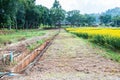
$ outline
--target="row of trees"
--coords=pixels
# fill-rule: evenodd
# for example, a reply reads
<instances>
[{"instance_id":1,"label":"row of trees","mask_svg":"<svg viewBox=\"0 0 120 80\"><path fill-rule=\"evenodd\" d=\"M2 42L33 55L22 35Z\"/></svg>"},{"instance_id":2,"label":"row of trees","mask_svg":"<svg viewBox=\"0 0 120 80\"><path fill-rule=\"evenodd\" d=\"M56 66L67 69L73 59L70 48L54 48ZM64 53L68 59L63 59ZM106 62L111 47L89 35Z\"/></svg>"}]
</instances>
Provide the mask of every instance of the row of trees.
<instances>
[{"instance_id":1,"label":"row of trees","mask_svg":"<svg viewBox=\"0 0 120 80\"><path fill-rule=\"evenodd\" d=\"M120 27L120 16L118 15L114 16L110 15L104 14L100 16L100 19L101 25L110 26L114 26L112 27L116 26L114 27Z\"/></svg>"},{"instance_id":2,"label":"row of trees","mask_svg":"<svg viewBox=\"0 0 120 80\"><path fill-rule=\"evenodd\" d=\"M17 29L23 29L38 28L41 24L46 25L53 26L57 25L60 26L62 24L66 24L74 26L74 25L79 26L89 26L93 25L97 23L100 23L105 25L120 26L120 17L119 15L115 15L113 16L110 14L103 14L99 15L91 14L80 14L80 11L78 10L74 10L66 12L66 11L62 9L61 4L60 6L59 1L55 0L55 1L51 9L48 9L48 8L41 5L35 5L35 0L0 0L0 28L5 28L12 29L10 28ZM108 12L110 13L110 9ZM114 12L113 10L112 12Z\"/></svg>"},{"instance_id":3,"label":"row of trees","mask_svg":"<svg viewBox=\"0 0 120 80\"><path fill-rule=\"evenodd\" d=\"M120 8L119 7L115 7L117 8L110 9L100 15L99 16L100 24L102 25L109 26L113 26L120 27Z\"/></svg>"},{"instance_id":4,"label":"row of trees","mask_svg":"<svg viewBox=\"0 0 120 80\"><path fill-rule=\"evenodd\" d=\"M35 0L1 0L0 3L0 28L7 28L12 29L10 28L17 29L23 29L38 28L38 26L42 25L40 24L52 26L58 25L59 26L62 24L76 25L78 26L83 25L81 26L86 25L92 25L95 21L95 17L87 14L83 15L79 13L81 12L77 10L74 10L66 12L66 11L62 9L61 4L60 6L59 1L55 0L55 1L52 8L50 9L48 9L48 8L41 5L35 5Z\"/></svg>"},{"instance_id":5,"label":"row of trees","mask_svg":"<svg viewBox=\"0 0 120 80\"><path fill-rule=\"evenodd\" d=\"M32 21L34 20L29 19L31 16L28 16L31 15L32 14L32 17L33 15L35 15L31 13L31 14L30 15L30 10L32 12L32 10L34 14L34 10L35 12L34 3L36 1L32 0L0 0L0 26L1 28L4 27L2 28L6 27L10 29L13 28L17 28L15 29L20 28L25 28L25 25L30 25L30 21L33 25Z\"/></svg>"},{"instance_id":6,"label":"row of trees","mask_svg":"<svg viewBox=\"0 0 120 80\"><path fill-rule=\"evenodd\" d=\"M90 26L94 24L95 22L96 24L96 17L92 14L83 14L85 15L80 14L80 11L78 10L71 10L73 11L69 11L67 12L66 21L68 21L73 27L74 25L79 26L88 26L89 25Z\"/></svg>"},{"instance_id":7,"label":"row of trees","mask_svg":"<svg viewBox=\"0 0 120 80\"><path fill-rule=\"evenodd\" d=\"M60 23L62 19L63 20L65 16L65 12L61 7L58 1L56 0L55 1L52 8L50 9L47 8L41 5L35 5L35 0L0 0L0 28L7 28L12 29L10 28L17 29L23 29L38 28L39 25L40 27L40 24L46 25L50 25L52 26L56 24L57 23L61 24Z\"/></svg>"},{"instance_id":8,"label":"row of trees","mask_svg":"<svg viewBox=\"0 0 120 80\"><path fill-rule=\"evenodd\" d=\"M115 7L117 8L110 9L103 13L99 14L83 14L85 15L80 14L80 11L76 10L71 11L67 12L67 15L66 20L70 22L70 24L74 25L83 26L96 26L100 25L107 26L120 27L120 8L119 7Z\"/></svg>"}]
</instances>

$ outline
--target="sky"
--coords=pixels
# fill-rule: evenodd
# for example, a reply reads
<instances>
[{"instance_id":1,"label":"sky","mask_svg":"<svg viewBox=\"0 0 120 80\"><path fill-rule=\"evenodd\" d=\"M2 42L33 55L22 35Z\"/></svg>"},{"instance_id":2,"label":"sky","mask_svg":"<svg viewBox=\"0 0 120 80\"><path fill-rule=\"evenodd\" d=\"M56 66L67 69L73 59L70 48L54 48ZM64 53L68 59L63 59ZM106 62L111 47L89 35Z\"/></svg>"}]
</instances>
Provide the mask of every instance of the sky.
<instances>
[{"instance_id":1,"label":"sky","mask_svg":"<svg viewBox=\"0 0 120 80\"><path fill-rule=\"evenodd\" d=\"M58 0L60 3L63 9L67 11L74 10L80 10L80 13L83 14L88 13L86 14L96 13L100 13L112 8L119 7L120 7L120 0ZM54 0L36 0L36 4L38 5L42 5L48 7L46 8L51 8L53 4Z\"/></svg>"}]
</instances>

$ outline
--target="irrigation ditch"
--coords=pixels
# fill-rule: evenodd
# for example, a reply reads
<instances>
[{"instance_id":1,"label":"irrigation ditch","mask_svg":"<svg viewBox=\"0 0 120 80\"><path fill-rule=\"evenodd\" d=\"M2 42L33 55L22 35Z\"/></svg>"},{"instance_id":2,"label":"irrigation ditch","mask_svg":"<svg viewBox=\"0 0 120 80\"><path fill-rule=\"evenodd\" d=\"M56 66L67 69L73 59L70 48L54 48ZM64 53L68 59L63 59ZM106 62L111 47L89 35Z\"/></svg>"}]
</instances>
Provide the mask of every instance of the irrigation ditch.
<instances>
[{"instance_id":1,"label":"irrigation ditch","mask_svg":"<svg viewBox=\"0 0 120 80\"><path fill-rule=\"evenodd\" d=\"M48 39L45 40L43 44L39 46L31 52L29 53L26 49L22 54L18 54L20 55L13 57L12 55L13 61L10 62L10 67L11 65L13 66L8 68L7 67L6 71L0 72L0 78L3 78L5 75L10 76L14 76L18 74L25 73L27 73L28 74L30 70L34 65L42 56L47 49L51 44L52 42L59 33L61 31L58 32ZM11 56L10 55L8 56L10 59L11 61ZM12 64L15 62L18 62L13 65Z\"/></svg>"}]
</instances>

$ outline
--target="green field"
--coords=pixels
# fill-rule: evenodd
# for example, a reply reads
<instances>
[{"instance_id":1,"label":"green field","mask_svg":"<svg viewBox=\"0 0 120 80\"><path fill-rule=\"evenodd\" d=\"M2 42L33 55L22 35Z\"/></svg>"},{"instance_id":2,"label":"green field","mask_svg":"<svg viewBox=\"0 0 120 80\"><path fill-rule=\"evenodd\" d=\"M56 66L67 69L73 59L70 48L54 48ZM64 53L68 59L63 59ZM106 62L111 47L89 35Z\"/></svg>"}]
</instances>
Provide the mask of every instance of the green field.
<instances>
[{"instance_id":1,"label":"green field","mask_svg":"<svg viewBox=\"0 0 120 80\"><path fill-rule=\"evenodd\" d=\"M46 33L48 32L44 30L45 31L41 30L19 30L19 31L7 34L1 34L0 37L0 46L6 46L4 45L13 43L27 39L33 37L37 36L41 36L45 34Z\"/></svg>"}]
</instances>

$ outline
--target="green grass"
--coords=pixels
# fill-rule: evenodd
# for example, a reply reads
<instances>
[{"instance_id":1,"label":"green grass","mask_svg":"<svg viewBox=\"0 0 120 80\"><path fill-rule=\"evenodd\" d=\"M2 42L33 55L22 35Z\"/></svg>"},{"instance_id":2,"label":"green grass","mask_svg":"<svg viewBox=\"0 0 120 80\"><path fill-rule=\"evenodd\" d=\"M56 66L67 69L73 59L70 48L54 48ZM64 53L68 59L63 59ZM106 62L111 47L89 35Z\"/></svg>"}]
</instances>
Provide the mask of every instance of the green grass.
<instances>
[{"instance_id":1,"label":"green grass","mask_svg":"<svg viewBox=\"0 0 120 80\"><path fill-rule=\"evenodd\" d=\"M37 42L27 46L27 49L31 51L32 51L38 46L39 46L44 43L44 40L41 40L37 41Z\"/></svg>"},{"instance_id":2,"label":"green grass","mask_svg":"<svg viewBox=\"0 0 120 80\"><path fill-rule=\"evenodd\" d=\"M91 41L84 39L83 40L85 41L91 45L92 45L92 47L96 49L96 48L99 49L97 53L102 56L104 57L112 60L120 63L120 51L116 51L115 49L115 51L112 49L110 49L104 46L94 43L91 42Z\"/></svg>"},{"instance_id":3,"label":"green grass","mask_svg":"<svg viewBox=\"0 0 120 80\"><path fill-rule=\"evenodd\" d=\"M106 47L92 42L88 39L86 39L79 37L76 35L75 36L83 40L83 42L84 40L86 44L90 44L93 48L98 49L97 55L98 54L104 57L112 60L120 63L120 51L119 50L115 51L117 50L110 49ZM72 33L71 32L71 34L72 34Z\"/></svg>"},{"instance_id":4,"label":"green grass","mask_svg":"<svg viewBox=\"0 0 120 80\"><path fill-rule=\"evenodd\" d=\"M116 51L116 50L114 51L101 45L95 44L95 43L90 43L92 45L92 47L96 48L96 47L101 50L100 52L97 53L101 55L104 57L120 63L120 51ZM102 51L102 52L101 52Z\"/></svg>"},{"instance_id":5,"label":"green grass","mask_svg":"<svg viewBox=\"0 0 120 80\"><path fill-rule=\"evenodd\" d=\"M46 31L32 30L20 30L18 31L10 34L6 34L2 35L4 34L0 35L0 46L4 46L3 45L12 43L16 42L27 39L33 37L37 36L41 36L45 34L46 32Z\"/></svg>"},{"instance_id":6,"label":"green grass","mask_svg":"<svg viewBox=\"0 0 120 80\"><path fill-rule=\"evenodd\" d=\"M102 56L104 56L114 61L116 61L120 63L120 54L117 53L110 50L107 50L107 53Z\"/></svg>"}]
</instances>

